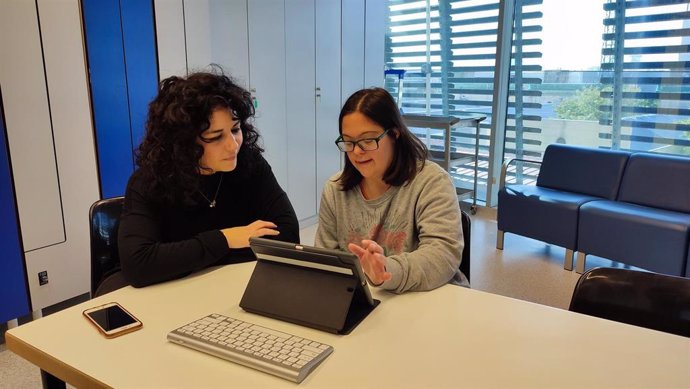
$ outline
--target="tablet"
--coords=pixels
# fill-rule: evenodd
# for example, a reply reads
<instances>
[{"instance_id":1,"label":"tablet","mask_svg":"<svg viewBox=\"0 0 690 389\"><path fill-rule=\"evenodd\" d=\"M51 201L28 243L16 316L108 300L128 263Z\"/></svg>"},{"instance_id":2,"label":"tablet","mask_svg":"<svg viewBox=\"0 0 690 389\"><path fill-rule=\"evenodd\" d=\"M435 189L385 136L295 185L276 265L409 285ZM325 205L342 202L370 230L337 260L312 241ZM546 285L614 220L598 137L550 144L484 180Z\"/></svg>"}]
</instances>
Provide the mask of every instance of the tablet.
<instances>
[{"instance_id":1,"label":"tablet","mask_svg":"<svg viewBox=\"0 0 690 389\"><path fill-rule=\"evenodd\" d=\"M240 306L247 311L331 332L347 334L378 305L379 301L373 299L357 257L351 253L260 238L250 238L250 246L257 258L257 263L241 301Z\"/></svg>"}]
</instances>

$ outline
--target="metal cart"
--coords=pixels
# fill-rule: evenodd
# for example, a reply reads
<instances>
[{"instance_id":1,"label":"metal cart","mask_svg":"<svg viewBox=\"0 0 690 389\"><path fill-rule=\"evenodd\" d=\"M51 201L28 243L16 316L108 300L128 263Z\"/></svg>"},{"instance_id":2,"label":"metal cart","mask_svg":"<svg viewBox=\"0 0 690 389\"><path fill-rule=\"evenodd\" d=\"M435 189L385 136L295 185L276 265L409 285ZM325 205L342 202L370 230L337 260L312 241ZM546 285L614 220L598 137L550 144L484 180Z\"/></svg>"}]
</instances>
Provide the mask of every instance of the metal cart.
<instances>
[{"instance_id":1,"label":"metal cart","mask_svg":"<svg viewBox=\"0 0 690 389\"><path fill-rule=\"evenodd\" d=\"M487 117L482 115L454 116L441 116L410 114L403 114L403 119L407 127L425 129L439 129L443 130L443 140L442 144L434 144L434 139L427 134L427 139L423 139L429 148L429 159L437 163L451 174L453 168L471 163L474 165L474 171L473 188L471 189L456 187L456 192L460 201L472 197L471 213L475 215L477 207L476 205L477 197L479 144L480 123ZM469 127L474 129L474 153L464 152L452 146L451 143L454 129L463 128Z\"/></svg>"}]
</instances>

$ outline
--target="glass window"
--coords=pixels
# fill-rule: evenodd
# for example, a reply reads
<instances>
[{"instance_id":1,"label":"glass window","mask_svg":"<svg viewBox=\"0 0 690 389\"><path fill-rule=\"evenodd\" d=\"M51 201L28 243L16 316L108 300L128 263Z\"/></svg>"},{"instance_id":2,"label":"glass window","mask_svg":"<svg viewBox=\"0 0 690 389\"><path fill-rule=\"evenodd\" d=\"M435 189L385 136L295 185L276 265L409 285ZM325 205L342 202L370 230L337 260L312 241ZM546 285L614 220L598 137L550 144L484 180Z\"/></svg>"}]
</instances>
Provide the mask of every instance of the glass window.
<instances>
[{"instance_id":1,"label":"glass window","mask_svg":"<svg viewBox=\"0 0 690 389\"><path fill-rule=\"evenodd\" d=\"M389 74L386 78L386 89L399 98L399 105L404 113L413 113L462 116L473 113L485 114L488 118L482 122L480 136L479 179L478 200L485 197L487 175L489 131L491 124L491 116L499 5L500 0L424 0L420 1L402 0L388 0L389 9L386 33L386 67L390 70L405 70L404 78L399 79L396 74ZM452 140L451 147L454 152L474 153L474 129L459 129ZM472 163L452 169L451 173L458 187L470 188L473 183L474 171ZM417 135L425 139L432 150L440 148L442 143L441 131L428 130Z\"/></svg>"},{"instance_id":2,"label":"glass window","mask_svg":"<svg viewBox=\"0 0 690 389\"><path fill-rule=\"evenodd\" d=\"M389 8L385 59L387 68L406 70L402 83L394 75L386 78L386 88L398 97L403 112L448 115L475 113L486 114L488 118L482 125L479 167L480 199L485 197L489 158L500 161L513 158L540 159L547 144L558 143L616 149L690 155L690 46L690 0L485 0L388 0ZM497 43L499 7L514 3L509 85L493 85ZM508 89L506 123L496 123L497 130L505 131L504 156L488 156L493 98L497 92ZM538 169L526 164L511 168L509 176L512 181L529 182L535 180ZM452 172L458 186L471 182L473 169L458 169ZM473 144L471 134L461 134L453 140L453 147L460 150ZM435 134L426 132L425 136L433 149Z\"/></svg>"}]
</instances>

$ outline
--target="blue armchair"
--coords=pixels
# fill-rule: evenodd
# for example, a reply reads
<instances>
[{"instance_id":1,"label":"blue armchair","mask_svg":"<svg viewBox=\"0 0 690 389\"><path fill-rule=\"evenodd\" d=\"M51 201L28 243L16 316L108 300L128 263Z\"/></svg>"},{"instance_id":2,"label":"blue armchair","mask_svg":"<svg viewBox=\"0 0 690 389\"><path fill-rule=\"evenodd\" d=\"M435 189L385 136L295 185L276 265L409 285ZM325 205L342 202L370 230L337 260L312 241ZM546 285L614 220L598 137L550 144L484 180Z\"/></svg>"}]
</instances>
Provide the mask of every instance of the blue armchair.
<instances>
[{"instance_id":1,"label":"blue armchair","mask_svg":"<svg viewBox=\"0 0 690 389\"><path fill-rule=\"evenodd\" d=\"M582 273L585 269L586 255L592 254L652 271L671 275L690 277L688 249L690 236L690 159L686 158L657 154L637 153L630 156L616 201L606 200L593 201L585 204L580 208L579 233L577 246L578 254L577 272Z\"/></svg>"},{"instance_id":2,"label":"blue armchair","mask_svg":"<svg viewBox=\"0 0 690 389\"><path fill-rule=\"evenodd\" d=\"M513 160L506 162L503 167L498 198L497 223L498 221L497 249L503 250L505 231L528 237L566 248L564 268L571 271L573 267L573 254L578 248L578 216L580 207L584 204L595 200L606 199L615 200L624 169L630 154L626 152L553 144L546 147L536 185L505 185L505 176Z\"/></svg>"}]
</instances>

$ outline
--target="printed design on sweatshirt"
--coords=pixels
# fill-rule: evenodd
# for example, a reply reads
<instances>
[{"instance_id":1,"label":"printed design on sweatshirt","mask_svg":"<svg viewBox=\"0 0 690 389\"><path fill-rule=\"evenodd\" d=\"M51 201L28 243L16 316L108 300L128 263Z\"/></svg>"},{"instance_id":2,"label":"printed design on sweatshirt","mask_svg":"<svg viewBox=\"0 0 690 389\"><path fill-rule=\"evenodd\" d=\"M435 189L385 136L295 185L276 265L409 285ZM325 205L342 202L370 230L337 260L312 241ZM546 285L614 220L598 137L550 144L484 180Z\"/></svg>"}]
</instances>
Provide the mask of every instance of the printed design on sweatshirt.
<instances>
[{"instance_id":1,"label":"printed design on sweatshirt","mask_svg":"<svg viewBox=\"0 0 690 389\"><path fill-rule=\"evenodd\" d=\"M384 249L384 256L394 255L403 252L404 247L407 237L407 233L402 230L389 230L386 225L379 223L373 226L369 231L364 231L356 229L351 229L348 234L347 241L361 246L361 241L365 239L370 240L374 237L376 237L376 242Z\"/></svg>"}]
</instances>

